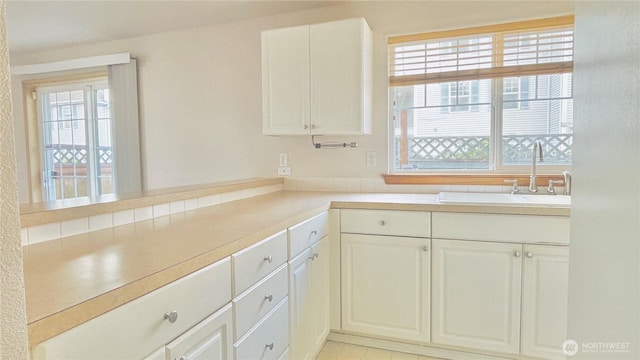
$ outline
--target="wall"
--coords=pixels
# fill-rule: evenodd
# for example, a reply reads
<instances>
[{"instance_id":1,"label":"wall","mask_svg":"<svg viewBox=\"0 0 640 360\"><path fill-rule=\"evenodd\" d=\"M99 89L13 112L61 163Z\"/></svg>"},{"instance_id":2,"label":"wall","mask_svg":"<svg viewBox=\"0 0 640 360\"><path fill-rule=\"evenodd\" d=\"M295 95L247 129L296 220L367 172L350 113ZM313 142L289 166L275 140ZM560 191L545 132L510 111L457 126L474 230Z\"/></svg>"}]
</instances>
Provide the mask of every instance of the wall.
<instances>
[{"instance_id":1,"label":"wall","mask_svg":"<svg viewBox=\"0 0 640 360\"><path fill-rule=\"evenodd\" d=\"M581 348L584 343L630 343L630 350L618 353L580 352L573 358L640 359L640 141L640 7L640 2L604 2L576 2L575 83L574 108L576 120L574 130L575 138L573 166L575 179L572 199L568 337L576 341Z\"/></svg>"},{"instance_id":2,"label":"wall","mask_svg":"<svg viewBox=\"0 0 640 360\"><path fill-rule=\"evenodd\" d=\"M0 271L0 359L27 359L27 349L26 312L25 308L24 283L20 237L16 175L14 152L12 109L9 82L9 58L6 39L4 1L0 0L0 264L2 264Z\"/></svg>"},{"instance_id":3,"label":"wall","mask_svg":"<svg viewBox=\"0 0 640 360\"><path fill-rule=\"evenodd\" d=\"M260 176L275 176L279 152L288 152L294 176L325 177L379 178L379 174L386 172L388 143L387 126L388 117L386 75L387 52L385 35L401 34L552 16L572 12L572 2L447 2L382 1L378 2L359 2L285 15L261 18L225 25L170 32L93 45L28 54L12 54L13 64L39 63L64 59L129 51L139 58L140 101L144 182L147 189ZM340 139L360 142L360 148L353 150L317 150L312 147L310 137L268 137L261 134L260 30L327 21L364 15L375 33L373 135ZM19 152L18 158L20 182L25 184L27 171L22 118L17 115L16 123ZM22 115L20 78L13 78L15 113ZM365 156L366 151L377 151L377 167L366 167ZM21 200L28 196L27 191L21 191Z\"/></svg>"}]
</instances>

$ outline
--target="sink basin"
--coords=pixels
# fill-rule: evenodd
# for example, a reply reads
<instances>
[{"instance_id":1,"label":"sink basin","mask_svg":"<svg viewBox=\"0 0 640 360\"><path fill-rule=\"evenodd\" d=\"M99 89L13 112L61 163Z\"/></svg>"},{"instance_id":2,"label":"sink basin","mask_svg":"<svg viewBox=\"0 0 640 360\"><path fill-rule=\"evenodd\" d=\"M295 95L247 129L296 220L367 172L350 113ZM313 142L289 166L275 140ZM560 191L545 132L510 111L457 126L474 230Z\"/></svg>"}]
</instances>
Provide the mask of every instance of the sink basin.
<instances>
[{"instance_id":1,"label":"sink basin","mask_svg":"<svg viewBox=\"0 0 640 360\"><path fill-rule=\"evenodd\" d=\"M491 205L514 206L539 206L548 207L569 208L571 204L571 197L563 195L543 195L521 194L489 193L455 192L440 192L438 196L438 202L445 204L474 204Z\"/></svg>"}]
</instances>

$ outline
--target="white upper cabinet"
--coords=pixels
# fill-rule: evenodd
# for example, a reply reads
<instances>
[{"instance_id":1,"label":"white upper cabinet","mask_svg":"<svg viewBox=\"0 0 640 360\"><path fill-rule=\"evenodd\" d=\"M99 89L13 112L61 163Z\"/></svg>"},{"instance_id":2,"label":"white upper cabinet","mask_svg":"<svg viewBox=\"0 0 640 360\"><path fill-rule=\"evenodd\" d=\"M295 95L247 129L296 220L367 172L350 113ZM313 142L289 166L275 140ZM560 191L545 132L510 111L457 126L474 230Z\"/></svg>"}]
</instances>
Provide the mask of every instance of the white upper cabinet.
<instances>
[{"instance_id":1,"label":"white upper cabinet","mask_svg":"<svg viewBox=\"0 0 640 360\"><path fill-rule=\"evenodd\" d=\"M320 24L265 31L262 34L263 133L267 135L358 135L371 133L372 63L372 32L363 17Z\"/></svg>"}]
</instances>

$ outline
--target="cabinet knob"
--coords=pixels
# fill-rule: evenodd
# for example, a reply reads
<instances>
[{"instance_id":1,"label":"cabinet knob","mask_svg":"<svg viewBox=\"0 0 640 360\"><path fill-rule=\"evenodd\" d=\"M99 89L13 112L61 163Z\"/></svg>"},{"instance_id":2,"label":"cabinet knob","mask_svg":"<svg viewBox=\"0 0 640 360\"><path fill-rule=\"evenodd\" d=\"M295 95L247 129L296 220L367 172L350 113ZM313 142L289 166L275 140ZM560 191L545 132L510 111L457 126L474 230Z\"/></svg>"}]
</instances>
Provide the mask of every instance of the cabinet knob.
<instances>
[{"instance_id":1,"label":"cabinet knob","mask_svg":"<svg viewBox=\"0 0 640 360\"><path fill-rule=\"evenodd\" d=\"M387 223L383 220L380 220L379 223L381 226L385 226L386 224Z\"/></svg>"},{"instance_id":2,"label":"cabinet knob","mask_svg":"<svg viewBox=\"0 0 640 360\"><path fill-rule=\"evenodd\" d=\"M304 129L308 129L308 125L305 124L303 127Z\"/></svg>"},{"instance_id":3,"label":"cabinet knob","mask_svg":"<svg viewBox=\"0 0 640 360\"><path fill-rule=\"evenodd\" d=\"M264 257L264 261L270 263L272 263L272 255L268 255L267 257Z\"/></svg>"},{"instance_id":4,"label":"cabinet knob","mask_svg":"<svg viewBox=\"0 0 640 360\"><path fill-rule=\"evenodd\" d=\"M316 127L316 125L312 124L311 127L311 129L315 129Z\"/></svg>"},{"instance_id":5,"label":"cabinet knob","mask_svg":"<svg viewBox=\"0 0 640 360\"><path fill-rule=\"evenodd\" d=\"M319 254L317 253L313 253L312 256L314 259L318 258L319 256Z\"/></svg>"},{"instance_id":6,"label":"cabinet knob","mask_svg":"<svg viewBox=\"0 0 640 360\"><path fill-rule=\"evenodd\" d=\"M515 257L519 257L521 256L521 252L519 251L515 251L514 254Z\"/></svg>"},{"instance_id":7,"label":"cabinet knob","mask_svg":"<svg viewBox=\"0 0 640 360\"><path fill-rule=\"evenodd\" d=\"M273 295L271 294L267 295L266 295L264 299L269 301L270 302L274 301L273 300Z\"/></svg>"},{"instance_id":8,"label":"cabinet knob","mask_svg":"<svg viewBox=\"0 0 640 360\"><path fill-rule=\"evenodd\" d=\"M174 323L177 321L178 315L177 311L173 311L169 312L166 312L164 315L164 319L169 321L170 323Z\"/></svg>"},{"instance_id":9,"label":"cabinet knob","mask_svg":"<svg viewBox=\"0 0 640 360\"><path fill-rule=\"evenodd\" d=\"M189 360L189 358L185 356L181 356L178 360Z\"/></svg>"},{"instance_id":10,"label":"cabinet knob","mask_svg":"<svg viewBox=\"0 0 640 360\"><path fill-rule=\"evenodd\" d=\"M318 234L317 230L312 230L310 234L311 235L317 235Z\"/></svg>"},{"instance_id":11,"label":"cabinet knob","mask_svg":"<svg viewBox=\"0 0 640 360\"><path fill-rule=\"evenodd\" d=\"M268 350L273 350L274 344L275 343L271 342L266 344L266 348L270 349Z\"/></svg>"},{"instance_id":12,"label":"cabinet knob","mask_svg":"<svg viewBox=\"0 0 640 360\"><path fill-rule=\"evenodd\" d=\"M532 258L533 256L534 255L530 252L527 252L526 255L527 258Z\"/></svg>"},{"instance_id":13,"label":"cabinet knob","mask_svg":"<svg viewBox=\"0 0 640 360\"><path fill-rule=\"evenodd\" d=\"M315 258L314 254L311 255L307 258L312 261L316 259Z\"/></svg>"},{"instance_id":14,"label":"cabinet knob","mask_svg":"<svg viewBox=\"0 0 640 360\"><path fill-rule=\"evenodd\" d=\"M423 246L422 250L425 252L428 252L429 250L428 246Z\"/></svg>"}]
</instances>

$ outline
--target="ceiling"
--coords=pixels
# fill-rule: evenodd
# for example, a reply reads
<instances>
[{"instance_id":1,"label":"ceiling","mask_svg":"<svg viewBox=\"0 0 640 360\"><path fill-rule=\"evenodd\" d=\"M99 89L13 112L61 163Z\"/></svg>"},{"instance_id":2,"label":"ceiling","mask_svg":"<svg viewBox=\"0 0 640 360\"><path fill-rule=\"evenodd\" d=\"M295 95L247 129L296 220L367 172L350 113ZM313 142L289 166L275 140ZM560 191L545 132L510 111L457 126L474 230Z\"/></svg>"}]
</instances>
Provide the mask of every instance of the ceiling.
<instances>
[{"instance_id":1,"label":"ceiling","mask_svg":"<svg viewBox=\"0 0 640 360\"><path fill-rule=\"evenodd\" d=\"M141 35L201 26L220 24L260 17L292 12L339 4L342 1L246 1L242 0L230 1L209 0L203 1L158 1L148 0L126 1L56 1L6 0L6 6L8 42L10 53L19 53L127 38Z\"/></svg>"}]
</instances>

